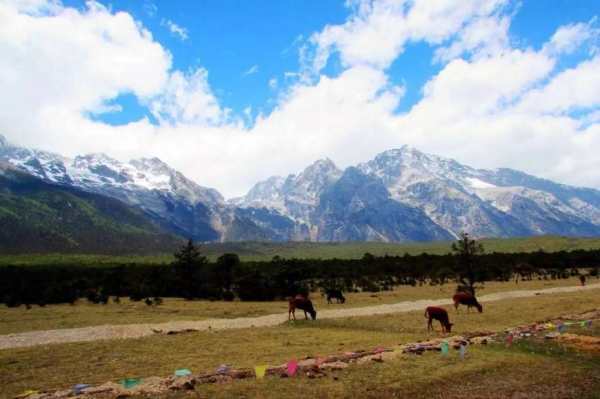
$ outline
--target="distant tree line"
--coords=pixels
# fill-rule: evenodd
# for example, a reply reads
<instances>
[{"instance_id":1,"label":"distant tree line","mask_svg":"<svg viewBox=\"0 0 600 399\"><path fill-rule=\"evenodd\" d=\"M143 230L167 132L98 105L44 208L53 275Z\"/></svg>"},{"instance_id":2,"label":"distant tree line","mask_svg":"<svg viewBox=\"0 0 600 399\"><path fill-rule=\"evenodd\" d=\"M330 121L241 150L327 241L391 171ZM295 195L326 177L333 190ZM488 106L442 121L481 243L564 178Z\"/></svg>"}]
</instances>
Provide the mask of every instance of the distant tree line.
<instances>
[{"instance_id":1,"label":"distant tree line","mask_svg":"<svg viewBox=\"0 0 600 399\"><path fill-rule=\"evenodd\" d=\"M438 285L456 282L462 289L474 292L476 288L486 281L499 281L565 278L583 271L592 276L597 276L600 268L600 250L583 250L554 252L512 253L494 253L484 254L478 243L464 235L452 246L453 253L446 255L433 255L375 256L367 253L360 259L286 259L276 256L270 261L257 261L241 262L237 254L224 254L214 262L209 262L191 241L177 252L173 263L160 265L136 264L137 263L95 266L59 265L0 266L0 301L10 306L62 303L72 303L82 296L98 304L125 297L135 300L142 300L149 304L159 304L162 297L179 297L189 299L265 301L285 298L292 295L333 288L348 292L390 290L403 285Z\"/></svg>"}]
</instances>

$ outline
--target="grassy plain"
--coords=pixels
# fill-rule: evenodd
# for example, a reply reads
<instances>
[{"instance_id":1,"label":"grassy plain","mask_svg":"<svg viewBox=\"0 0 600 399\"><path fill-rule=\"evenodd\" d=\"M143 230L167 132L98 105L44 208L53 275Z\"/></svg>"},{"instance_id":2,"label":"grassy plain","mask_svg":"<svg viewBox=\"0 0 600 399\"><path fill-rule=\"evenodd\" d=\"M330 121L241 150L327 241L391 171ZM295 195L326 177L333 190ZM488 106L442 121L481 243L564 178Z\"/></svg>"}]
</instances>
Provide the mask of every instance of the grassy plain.
<instances>
[{"instance_id":1,"label":"grassy plain","mask_svg":"<svg viewBox=\"0 0 600 399\"><path fill-rule=\"evenodd\" d=\"M255 317L270 314L287 312L287 301L259 302L186 301L182 299L166 298L161 306L148 306L141 302L133 302L124 297L118 305L111 301L108 305L92 304L85 300L80 300L74 305L64 304L41 307L35 305L27 311L24 306L17 308L9 308L0 304L0 334L5 334L29 331L81 327L108 324L157 323L161 322L215 318ZM313 293L311 297L317 310L367 306L425 299L434 299L449 298L454 294L455 284L451 283L441 286L397 286L393 291L346 293L347 302L343 305L327 304L326 298L319 293ZM579 280L573 277L568 279L523 281L518 283L487 282L479 291L479 295L511 290L534 289L579 285ZM600 282L596 279L590 279L589 283Z\"/></svg>"},{"instance_id":2,"label":"grassy plain","mask_svg":"<svg viewBox=\"0 0 600 399\"><path fill-rule=\"evenodd\" d=\"M290 359L386 346L426 339L439 333L427 333L422 311L399 314L283 323L277 327L192 333L168 336L162 335L130 340L116 340L42 346L0 351L0 387L5 398L28 389L65 388L77 383L100 383L130 377L167 376L176 369L185 367L197 372L213 370L221 364L231 364L237 367L251 367L257 364L280 364ZM304 378L288 379L267 378L262 381L246 381L198 388L201 397L258 397L262 398L295 397L463 397L592 397L600 391L600 364L597 356L562 350L549 351L547 346L538 346L505 348L499 345L486 347L471 347L467 360L459 361L454 353L447 361L432 353L417 357L404 355L385 363L351 367L332 376L314 380ZM563 314L579 312L600 307L600 297L597 290L583 292L543 295L531 298L505 300L487 303L483 314L449 312L457 334L478 331L500 331L508 327L541 320ZM447 389L452 395L442 396L442 389ZM596 324L594 334L600 333Z\"/></svg>"}]
</instances>

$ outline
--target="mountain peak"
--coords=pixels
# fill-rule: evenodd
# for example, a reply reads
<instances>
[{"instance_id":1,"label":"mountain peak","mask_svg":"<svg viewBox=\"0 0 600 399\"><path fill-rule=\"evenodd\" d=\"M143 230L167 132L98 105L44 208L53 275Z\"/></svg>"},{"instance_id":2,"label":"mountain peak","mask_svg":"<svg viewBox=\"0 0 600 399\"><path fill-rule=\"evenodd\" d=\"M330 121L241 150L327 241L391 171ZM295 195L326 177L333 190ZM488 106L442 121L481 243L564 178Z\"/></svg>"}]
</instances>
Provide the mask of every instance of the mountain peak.
<instances>
[{"instance_id":1,"label":"mountain peak","mask_svg":"<svg viewBox=\"0 0 600 399\"><path fill-rule=\"evenodd\" d=\"M405 159L418 158L422 158L429 157L429 155L423 152L412 146L408 145L404 145L399 148L391 149L383 152L377 155L375 159L400 158Z\"/></svg>"},{"instance_id":2,"label":"mountain peak","mask_svg":"<svg viewBox=\"0 0 600 399\"><path fill-rule=\"evenodd\" d=\"M303 170L298 176L299 179L313 179L316 177L325 175L328 176L332 175L337 176L341 175L341 172L333 162L333 161L328 158L324 158L314 162Z\"/></svg>"},{"instance_id":3,"label":"mountain peak","mask_svg":"<svg viewBox=\"0 0 600 399\"><path fill-rule=\"evenodd\" d=\"M172 170L167 164L157 157L150 158L141 158L133 160L130 163L134 166L139 169L148 169L156 171L169 172Z\"/></svg>"},{"instance_id":4,"label":"mountain peak","mask_svg":"<svg viewBox=\"0 0 600 399\"><path fill-rule=\"evenodd\" d=\"M108 164L119 164L119 161L116 160L103 153L91 153L83 155L77 156L74 161L75 166L87 164L88 165L97 163Z\"/></svg>"},{"instance_id":5,"label":"mountain peak","mask_svg":"<svg viewBox=\"0 0 600 399\"><path fill-rule=\"evenodd\" d=\"M8 141L1 133L0 136L0 148L4 147L8 147L9 145Z\"/></svg>"}]
</instances>

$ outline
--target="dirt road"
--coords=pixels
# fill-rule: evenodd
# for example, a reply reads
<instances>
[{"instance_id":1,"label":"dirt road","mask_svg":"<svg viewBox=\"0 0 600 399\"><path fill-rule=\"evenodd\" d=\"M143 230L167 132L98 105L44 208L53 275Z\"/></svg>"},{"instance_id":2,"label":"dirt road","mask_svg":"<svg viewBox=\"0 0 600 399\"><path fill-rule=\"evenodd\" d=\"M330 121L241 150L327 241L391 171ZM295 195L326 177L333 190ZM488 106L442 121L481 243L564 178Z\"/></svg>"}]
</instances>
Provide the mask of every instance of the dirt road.
<instances>
[{"instance_id":1,"label":"dirt road","mask_svg":"<svg viewBox=\"0 0 600 399\"><path fill-rule=\"evenodd\" d=\"M4 335L0 335L0 350L4 349L73 342L84 342L97 340L139 338L160 333L190 330L205 331L210 329L216 330L274 326L287 321L287 313L281 313L257 317L226 319L211 319L199 321L184 321L150 324L106 325L78 328L28 332ZM430 305L448 305L453 302L449 299L438 299L432 300L427 299L415 301L408 301L391 304L329 310L323 310L318 313L319 319L338 318L407 312L421 310ZM521 290L501 292L482 296L478 298L480 302L488 302L516 298L532 297L540 294L544 295L596 289L600 289L600 284L592 284L583 287L579 286L560 287L536 290Z\"/></svg>"}]
</instances>

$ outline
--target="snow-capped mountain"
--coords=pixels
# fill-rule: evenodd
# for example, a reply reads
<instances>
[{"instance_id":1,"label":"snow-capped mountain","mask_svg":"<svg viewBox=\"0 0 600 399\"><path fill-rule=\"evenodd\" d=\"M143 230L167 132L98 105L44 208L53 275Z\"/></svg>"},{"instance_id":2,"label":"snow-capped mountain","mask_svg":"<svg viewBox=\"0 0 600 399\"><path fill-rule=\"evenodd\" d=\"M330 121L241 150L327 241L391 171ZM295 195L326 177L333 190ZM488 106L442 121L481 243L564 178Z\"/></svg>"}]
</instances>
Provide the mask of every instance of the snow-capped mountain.
<instances>
[{"instance_id":1,"label":"snow-capped mountain","mask_svg":"<svg viewBox=\"0 0 600 399\"><path fill-rule=\"evenodd\" d=\"M144 158L124 163L102 154L89 154L72 159L48 152L27 149L11 145L3 137L0 141L0 158L16 167L48 182L77 187L83 190L116 198L128 204L137 206L143 210L165 229L180 235L204 241L218 240L221 235L221 211L225 205L223 197L215 190L198 185L156 158Z\"/></svg>"},{"instance_id":2,"label":"snow-capped mountain","mask_svg":"<svg viewBox=\"0 0 600 399\"><path fill-rule=\"evenodd\" d=\"M274 176L256 184L245 196L226 201L216 190L200 186L157 158L144 158L122 163L103 154L91 154L69 158L56 154L13 146L0 135L0 162L7 162L23 171L54 184L73 186L86 191L109 196L138 207L168 232L202 241L279 240L344 241L348 240L419 241L450 239L464 230L477 237L503 237L554 234L578 236L600 236L600 190L562 185L509 169L486 170L472 168L452 160L421 152L408 146L383 152L373 159L342 171L330 159L318 160L299 173L284 177Z\"/></svg>"},{"instance_id":3,"label":"snow-capped mountain","mask_svg":"<svg viewBox=\"0 0 600 399\"><path fill-rule=\"evenodd\" d=\"M387 151L379 155L373 160L358 166L364 172L381 178L395 200L421 208L435 222L453 234L466 231L478 236L522 236L536 234L596 235L600 232L596 214L600 208L600 191L576 188L551 182L508 169L490 170L479 170L460 164L456 161L424 153L407 146L398 149Z\"/></svg>"},{"instance_id":4,"label":"snow-capped mountain","mask_svg":"<svg viewBox=\"0 0 600 399\"><path fill-rule=\"evenodd\" d=\"M485 170L472 168L449 159L421 152L408 145L378 154L373 160L358 165L356 170L380 183L388 192L391 200L410 209L417 209L423 213L420 222L423 230L431 221L451 237L465 231L477 237L505 237L550 234L593 236L600 235L600 191L586 188L577 188L552 182L509 169ZM256 185L247 196L235 201L239 206L270 207L287 216L302 220L311 232L311 240L371 239L376 240L437 239L441 237L438 231L427 237L413 235L409 237L382 231L373 226L391 219L390 213L375 222L372 215L363 228L371 231L358 234L325 233L331 224L332 215L324 211L331 202L331 193L324 199L323 194L337 183L342 175L336 167L329 168L337 173L326 173L320 178L311 175L314 180L329 182L319 186L319 195L310 194L305 197L304 217L299 218L295 207L288 207L288 197L283 178L273 177ZM364 204L364 195L355 190L355 195L346 205L349 210L358 203ZM348 222L342 215L338 215L338 232L343 231ZM382 210L380 202L363 208ZM392 215L401 214L400 210L395 210ZM394 229L396 234L400 229L400 224ZM327 215L330 221L326 223L323 218ZM341 196L348 194L348 190L343 190ZM408 218L403 218L405 224L410 223ZM376 196L375 191L371 191L371 196ZM362 184L374 184L366 181ZM430 233L434 231L428 227Z\"/></svg>"},{"instance_id":5,"label":"snow-capped mountain","mask_svg":"<svg viewBox=\"0 0 600 399\"><path fill-rule=\"evenodd\" d=\"M332 161L328 159L316 161L297 175L292 174L286 178L275 176L256 184L244 197L231 200L230 203L242 208L265 208L274 210L290 218L301 226L298 239L306 239L317 240L317 231L312 228L314 224L312 220L314 211L318 205L322 193L342 176L342 171L338 169Z\"/></svg>"}]
</instances>

